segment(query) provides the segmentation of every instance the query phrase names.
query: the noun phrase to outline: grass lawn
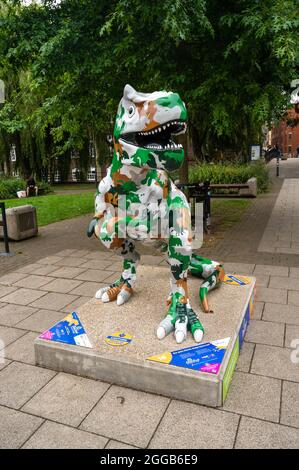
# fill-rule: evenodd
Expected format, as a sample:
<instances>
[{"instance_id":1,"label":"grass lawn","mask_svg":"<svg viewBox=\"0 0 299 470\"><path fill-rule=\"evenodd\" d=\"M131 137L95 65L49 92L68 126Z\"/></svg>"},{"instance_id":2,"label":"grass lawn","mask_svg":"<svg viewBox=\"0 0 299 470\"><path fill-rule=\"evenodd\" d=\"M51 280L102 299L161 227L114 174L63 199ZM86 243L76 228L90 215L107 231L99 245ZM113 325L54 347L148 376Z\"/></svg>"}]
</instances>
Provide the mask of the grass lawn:
<instances>
[{"instance_id":1,"label":"grass lawn","mask_svg":"<svg viewBox=\"0 0 299 470\"><path fill-rule=\"evenodd\" d=\"M214 246L218 239L223 239L225 236L225 232L232 227L235 223L239 221L241 217L245 210L249 207L252 202L252 199L239 199L211 198L211 233L204 236L204 247L209 247Z\"/></svg>"},{"instance_id":2,"label":"grass lawn","mask_svg":"<svg viewBox=\"0 0 299 470\"><path fill-rule=\"evenodd\" d=\"M93 213L94 209L94 193L92 192L88 193L59 195L52 194L38 197L19 199L10 199L4 201L7 208L30 204L36 207L37 211L38 225L43 226L58 221L72 218L89 213Z\"/></svg>"}]
</instances>

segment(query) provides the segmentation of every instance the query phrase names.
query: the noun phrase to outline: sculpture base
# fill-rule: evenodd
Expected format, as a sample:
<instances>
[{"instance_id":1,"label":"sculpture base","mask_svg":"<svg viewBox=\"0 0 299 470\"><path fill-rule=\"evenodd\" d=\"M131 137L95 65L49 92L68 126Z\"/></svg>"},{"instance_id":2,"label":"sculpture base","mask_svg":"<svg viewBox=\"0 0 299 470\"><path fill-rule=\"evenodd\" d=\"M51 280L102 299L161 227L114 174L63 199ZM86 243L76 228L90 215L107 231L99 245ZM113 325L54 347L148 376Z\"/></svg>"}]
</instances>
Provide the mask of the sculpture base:
<instances>
[{"instance_id":1,"label":"sculpture base","mask_svg":"<svg viewBox=\"0 0 299 470\"><path fill-rule=\"evenodd\" d=\"M224 403L243 341L249 318L252 314L255 279L251 277L244 278L235 276L227 280L232 284L224 284L209 294L209 304L214 313L204 314L199 305L198 289L202 281L190 276L189 289L191 304L197 313L205 329L205 333L202 343L195 343L190 333L182 344L177 344L172 333L163 340L158 340L155 333L157 326L168 310L165 304L169 289L169 269L165 267L140 266L138 270L138 285L133 296L128 303L120 307L114 302L103 304L100 300L93 299L79 308L69 324L70 319L53 328L35 340L35 349L36 363L43 367L122 385L140 390L211 406L220 406ZM227 345L226 349L217 348L217 354L211 343L204 352L201 344L226 338ZM86 346L65 343L60 341L77 342ZM121 333L118 338L114 338L116 332ZM176 351L186 349L181 354ZM80 331L81 323L84 330Z\"/></svg>"}]
</instances>

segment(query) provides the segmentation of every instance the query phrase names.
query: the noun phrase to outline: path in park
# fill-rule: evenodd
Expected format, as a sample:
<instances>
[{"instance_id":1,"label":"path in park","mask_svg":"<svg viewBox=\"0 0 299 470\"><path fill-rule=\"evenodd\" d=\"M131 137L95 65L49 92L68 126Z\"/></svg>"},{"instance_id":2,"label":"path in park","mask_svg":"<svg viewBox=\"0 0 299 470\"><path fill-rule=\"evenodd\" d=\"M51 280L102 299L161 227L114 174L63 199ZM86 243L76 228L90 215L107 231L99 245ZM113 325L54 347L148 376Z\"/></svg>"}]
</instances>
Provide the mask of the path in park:
<instances>
[{"instance_id":1,"label":"path in park","mask_svg":"<svg viewBox=\"0 0 299 470\"><path fill-rule=\"evenodd\" d=\"M226 403L222 408L215 409L136 391L127 388L35 367L33 341L36 336L93 296L97 287L118 278L121 267L118 258L106 252L99 252L100 244L85 237L85 231L89 216L51 225L42 229L38 238L15 244L11 247L15 252L23 251L12 258L0 258L1 273L0 282L0 412L0 447L24 448L57 447L109 448L158 447L205 448L209 447L240 448L248 447L299 448L299 365L291 361L291 341L299 338L299 269L298 254L278 251L286 245L273 244L264 237L277 234L290 233L290 248L295 248L297 205L290 196L290 189L295 198L299 185L299 161L280 162L285 179L275 179L270 193L256 199L241 220L215 248L211 254L225 260L227 271L243 274L252 274L257 277L257 292L254 317L249 326ZM158 265L163 261L157 256L145 255L142 260L146 264ZM272 244L276 252L258 251ZM287 225L279 226L286 212L289 219Z\"/></svg>"}]
</instances>

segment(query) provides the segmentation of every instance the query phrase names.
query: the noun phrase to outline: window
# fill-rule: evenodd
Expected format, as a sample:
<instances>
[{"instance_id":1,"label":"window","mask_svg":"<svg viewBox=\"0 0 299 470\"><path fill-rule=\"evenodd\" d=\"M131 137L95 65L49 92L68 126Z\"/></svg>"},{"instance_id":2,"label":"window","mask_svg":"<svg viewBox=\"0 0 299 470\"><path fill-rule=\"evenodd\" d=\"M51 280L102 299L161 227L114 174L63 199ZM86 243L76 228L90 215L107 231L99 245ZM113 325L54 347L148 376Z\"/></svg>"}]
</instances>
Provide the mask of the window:
<instances>
[{"instance_id":1,"label":"window","mask_svg":"<svg viewBox=\"0 0 299 470\"><path fill-rule=\"evenodd\" d=\"M96 170L93 166L92 168L90 168L87 174L87 181L96 181Z\"/></svg>"},{"instance_id":2,"label":"window","mask_svg":"<svg viewBox=\"0 0 299 470\"><path fill-rule=\"evenodd\" d=\"M59 182L60 180L61 179L59 170L56 170L54 174L54 180L55 182Z\"/></svg>"},{"instance_id":3,"label":"window","mask_svg":"<svg viewBox=\"0 0 299 470\"><path fill-rule=\"evenodd\" d=\"M292 133L289 133L288 136L289 140L293 139L292 138Z\"/></svg>"},{"instance_id":4,"label":"window","mask_svg":"<svg viewBox=\"0 0 299 470\"><path fill-rule=\"evenodd\" d=\"M290 144L288 147L288 152L291 153L292 151L292 147Z\"/></svg>"},{"instance_id":5,"label":"window","mask_svg":"<svg viewBox=\"0 0 299 470\"><path fill-rule=\"evenodd\" d=\"M13 170L12 172L12 176L18 178L19 178L19 170Z\"/></svg>"},{"instance_id":6,"label":"window","mask_svg":"<svg viewBox=\"0 0 299 470\"><path fill-rule=\"evenodd\" d=\"M72 181L77 182L80 178L80 170L76 168L75 168L73 169L72 170Z\"/></svg>"}]
</instances>

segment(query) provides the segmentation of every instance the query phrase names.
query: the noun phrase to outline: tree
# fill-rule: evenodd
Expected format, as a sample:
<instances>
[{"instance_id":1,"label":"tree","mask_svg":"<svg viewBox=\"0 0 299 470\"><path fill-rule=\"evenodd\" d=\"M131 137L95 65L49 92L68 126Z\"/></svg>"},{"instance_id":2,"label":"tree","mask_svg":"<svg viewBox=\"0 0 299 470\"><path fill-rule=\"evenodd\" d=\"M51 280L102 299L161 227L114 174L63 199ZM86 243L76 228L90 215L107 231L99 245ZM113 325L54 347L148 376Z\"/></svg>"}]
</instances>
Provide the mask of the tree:
<instances>
[{"instance_id":1,"label":"tree","mask_svg":"<svg viewBox=\"0 0 299 470\"><path fill-rule=\"evenodd\" d=\"M298 0L208 0L129 0L62 0L58 3L52 0L25 5L19 0L4 0L0 12L0 77L7 81L9 90L7 102L0 114L1 134L15 139L19 136L23 167L41 168L66 154L72 148L84 149L87 140L92 139L96 144L98 158L104 155L106 135L111 132L111 123L125 83L130 83L136 88L146 92L156 89L176 89L188 105L190 130L196 155L201 160L207 152L210 156L235 154L246 159L249 145L260 137L262 125L280 116L285 111L289 98L291 80L298 74Z\"/></svg>"}]
</instances>

